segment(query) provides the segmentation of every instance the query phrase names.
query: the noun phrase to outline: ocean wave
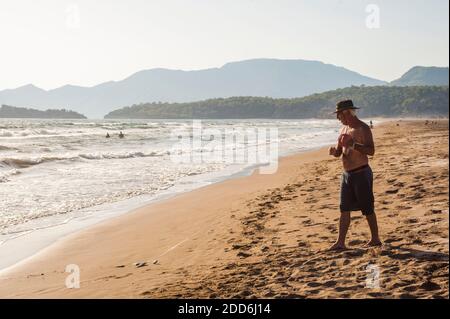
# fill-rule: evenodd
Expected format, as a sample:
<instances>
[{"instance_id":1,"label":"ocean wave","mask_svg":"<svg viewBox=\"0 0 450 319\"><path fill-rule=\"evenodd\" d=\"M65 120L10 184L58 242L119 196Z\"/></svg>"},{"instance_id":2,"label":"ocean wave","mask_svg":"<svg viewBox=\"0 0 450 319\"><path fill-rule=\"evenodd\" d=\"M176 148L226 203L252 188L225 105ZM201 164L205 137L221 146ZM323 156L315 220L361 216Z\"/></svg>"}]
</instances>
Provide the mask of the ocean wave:
<instances>
[{"instance_id":1,"label":"ocean wave","mask_svg":"<svg viewBox=\"0 0 450 319\"><path fill-rule=\"evenodd\" d=\"M25 130L15 131L1 130L0 133L0 137L17 137L36 136L40 136L45 135L43 136L52 135L58 135L58 132L50 130L44 129L38 129L34 130Z\"/></svg>"},{"instance_id":2,"label":"ocean wave","mask_svg":"<svg viewBox=\"0 0 450 319\"><path fill-rule=\"evenodd\" d=\"M12 137L13 135L11 132L3 130L1 130L0 133L0 137Z\"/></svg>"},{"instance_id":3,"label":"ocean wave","mask_svg":"<svg viewBox=\"0 0 450 319\"><path fill-rule=\"evenodd\" d=\"M6 158L0 159L0 167L8 167L18 169L28 168L28 167L48 162L61 161L70 160L68 161L83 160L96 160L119 159L124 159L142 157L154 157L168 155L168 152L153 152L148 153L140 152L114 153L84 153L73 156L59 156L49 157L25 158Z\"/></svg>"},{"instance_id":4,"label":"ocean wave","mask_svg":"<svg viewBox=\"0 0 450 319\"><path fill-rule=\"evenodd\" d=\"M22 172L17 169L12 168L8 169L5 170L5 167L1 165L0 166L0 183L5 183L9 181L9 177L11 176L20 174Z\"/></svg>"},{"instance_id":5,"label":"ocean wave","mask_svg":"<svg viewBox=\"0 0 450 319\"><path fill-rule=\"evenodd\" d=\"M7 158L0 160L0 165L4 167L17 168L25 168L45 162L56 160L58 160L58 158L51 158L42 157L38 158L31 159L19 158Z\"/></svg>"},{"instance_id":6,"label":"ocean wave","mask_svg":"<svg viewBox=\"0 0 450 319\"><path fill-rule=\"evenodd\" d=\"M155 152L146 153L142 152L128 152L123 154L105 153L96 153L80 154L79 157L90 160L101 159L123 159L141 157L147 157L162 156L166 154L165 152L161 153Z\"/></svg>"},{"instance_id":7,"label":"ocean wave","mask_svg":"<svg viewBox=\"0 0 450 319\"><path fill-rule=\"evenodd\" d=\"M9 147L0 145L0 151L5 150L16 150L16 148Z\"/></svg>"}]
</instances>

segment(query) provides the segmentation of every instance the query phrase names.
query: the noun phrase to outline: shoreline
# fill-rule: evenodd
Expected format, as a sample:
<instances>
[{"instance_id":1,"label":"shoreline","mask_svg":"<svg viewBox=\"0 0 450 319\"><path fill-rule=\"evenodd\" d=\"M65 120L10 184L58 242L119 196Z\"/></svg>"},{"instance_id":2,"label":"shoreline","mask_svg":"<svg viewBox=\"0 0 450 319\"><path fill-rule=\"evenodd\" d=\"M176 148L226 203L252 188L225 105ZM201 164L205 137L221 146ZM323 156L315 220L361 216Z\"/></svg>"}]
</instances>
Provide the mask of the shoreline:
<instances>
[{"instance_id":1,"label":"shoreline","mask_svg":"<svg viewBox=\"0 0 450 319\"><path fill-rule=\"evenodd\" d=\"M152 203L122 215L101 222L64 237L19 264L0 272L0 296L9 297L20 296L35 297L46 296L85 297L110 297L127 296L131 288L133 297L166 297L166 292L157 291L158 282L175 282L180 276L173 273L181 266L171 252L176 251L182 256L193 255L188 264L202 268L206 265L213 265L217 268L215 261L220 265L236 260L236 255L233 247L224 252L231 235L229 231L241 227L241 220L232 216L242 214L243 207L269 189L275 189L285 187L288 182L293 183L297 181L291 174L300 165L306 166L330 161L324 152L325 148L279 158L279 168L282 172L267 176L256 174L256 169L248 176L223 181L182 193L156 203ZM133 276L138 269L131 269L133 261L146 260L149 264L156 259L164 269L161 278L152 283L156 290L145 294L129 287L118 289L117 283L109 287L108 280L99 279L103 291L99 293L89 288L99 275L99 269L106 268L107 273L123 272L125 270ZM81 280L81 284L89 286L82 289L67 289L60 287L65 274L62 259L70 260L77 259L81 269L86 268L85 281ZM215 252L207 249L210 242L204 242L201 235L206 232L221 233L214 236L212 242L218 241L223 250ZM98 260L92 261L87 255L99 253L101 247L119 254L117 260L101 252ZM375 132L378 136L384 130L395 128L391 121L404 122L408 120L394 120L378 125ZM92 243L93 238L98 238L105 246L94 243L91 251L85 248L86 243ZM136 234L142 234L156 232L149 238L129 238ZM217 222L217 215L207 211L209 206L215 212L222 212ZM148 271L154 274L161 270L149 267ZM206 198L206 203L194 203L200 198ZM251 256L241 258L245 252L238 259L252 260ZM204 249L199 249L195 241L199 241ZM239 192L235 189L243 186L248 187ZM220 231L211 229L210 225L216 225ZM114 247L111 240L123 247ZM44 275L35 277L41 270ZM160 228L165 227L167 231L163 232ZM225 199L233 199L229 204ZM225 212L234 212L231 216ZM205 258L205 252L211 258ZM201 293L193 296L205 296ZM181 232L173 232L174 228ZM139 225L143 221L144 226Z\"/></svg>"}]
</instances>

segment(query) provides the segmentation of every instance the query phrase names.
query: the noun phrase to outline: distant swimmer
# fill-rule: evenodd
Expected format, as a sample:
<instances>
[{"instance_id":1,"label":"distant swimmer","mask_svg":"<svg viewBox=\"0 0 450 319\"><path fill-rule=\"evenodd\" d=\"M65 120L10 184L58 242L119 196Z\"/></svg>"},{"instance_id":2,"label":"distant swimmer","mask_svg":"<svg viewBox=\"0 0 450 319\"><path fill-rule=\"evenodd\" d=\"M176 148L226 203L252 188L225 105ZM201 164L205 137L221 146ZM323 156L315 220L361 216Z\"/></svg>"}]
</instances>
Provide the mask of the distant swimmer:
<instances>
[{"instance_id":1,"label":"distant swimmer","mask_svg":"<svg viewBox=\"0 0 450 319\"><path fill-rule=\"evenodd\" d=\"M120 131L119 136L119 138L124 138L124 133L123 135L122 131Z\"/></svg>"},{"instance_id":2,"label":"distant swimmer","mask_svg":"<svg viewBox=\"0 0 450 319\"><path fill-rule=\"evenodd\" d=\"M106 135L106 138L110 138L110 136L108 132Z\"/></svg>"}]
</instances>

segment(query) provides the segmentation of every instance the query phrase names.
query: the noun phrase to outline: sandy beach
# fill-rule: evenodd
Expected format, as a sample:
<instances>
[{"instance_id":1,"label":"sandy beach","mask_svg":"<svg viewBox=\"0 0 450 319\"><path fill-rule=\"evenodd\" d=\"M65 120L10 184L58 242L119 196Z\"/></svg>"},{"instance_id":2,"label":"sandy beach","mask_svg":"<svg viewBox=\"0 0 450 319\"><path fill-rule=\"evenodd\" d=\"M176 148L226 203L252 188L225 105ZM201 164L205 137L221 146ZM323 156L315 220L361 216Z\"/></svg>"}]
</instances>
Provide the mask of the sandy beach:
<instances>
[{"instance_id":1,"label":"sandy beach","mask_svg":"<svg viewBox=\"0 0 450 319\"><path fill-rule=\"evenodd\" d=\"M354 212L347 240L348 250L339 252L326 251L336 239L339 214L339 183L342 170L341 160L329 157L327 148L281 158L277 174L261 175L256 171L250 176L232 179L176 196L104 222L64 238L27 260L0 275L0 297L5 298L378 298L449 298L449 258L448 119L425 125L425 120L396 120L376 126L373 130L376 152L370 163L374 173L375 204L383 247L362 248L369 238L368 225L360 212ZM66 289L66 266L72 264L80 267L80 289ZM367 287L368 274L374 269L379 269L379 287Z\"/></svg>"}]
</instances>

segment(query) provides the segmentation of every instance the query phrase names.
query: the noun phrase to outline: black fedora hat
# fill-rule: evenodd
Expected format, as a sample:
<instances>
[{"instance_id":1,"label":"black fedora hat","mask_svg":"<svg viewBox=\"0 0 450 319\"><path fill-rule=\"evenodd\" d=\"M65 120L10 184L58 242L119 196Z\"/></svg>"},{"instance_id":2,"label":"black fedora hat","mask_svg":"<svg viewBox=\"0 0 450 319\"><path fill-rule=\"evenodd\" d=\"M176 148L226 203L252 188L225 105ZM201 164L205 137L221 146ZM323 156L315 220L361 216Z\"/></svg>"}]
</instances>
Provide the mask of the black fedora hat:
<instances>
[{"instance_id":1,"label":"black fedora hat","mask_svg":"<svg viewBox=\"0 0 450 319\"><path fill-rule=\"evenodd\" d=\"M339 101L336 105L336 111L332 113L337 113L341 111L352 109L359 109L359 107L355 107L352 100L341 100L343 101Z\"/></svg>"}]
</instances>

